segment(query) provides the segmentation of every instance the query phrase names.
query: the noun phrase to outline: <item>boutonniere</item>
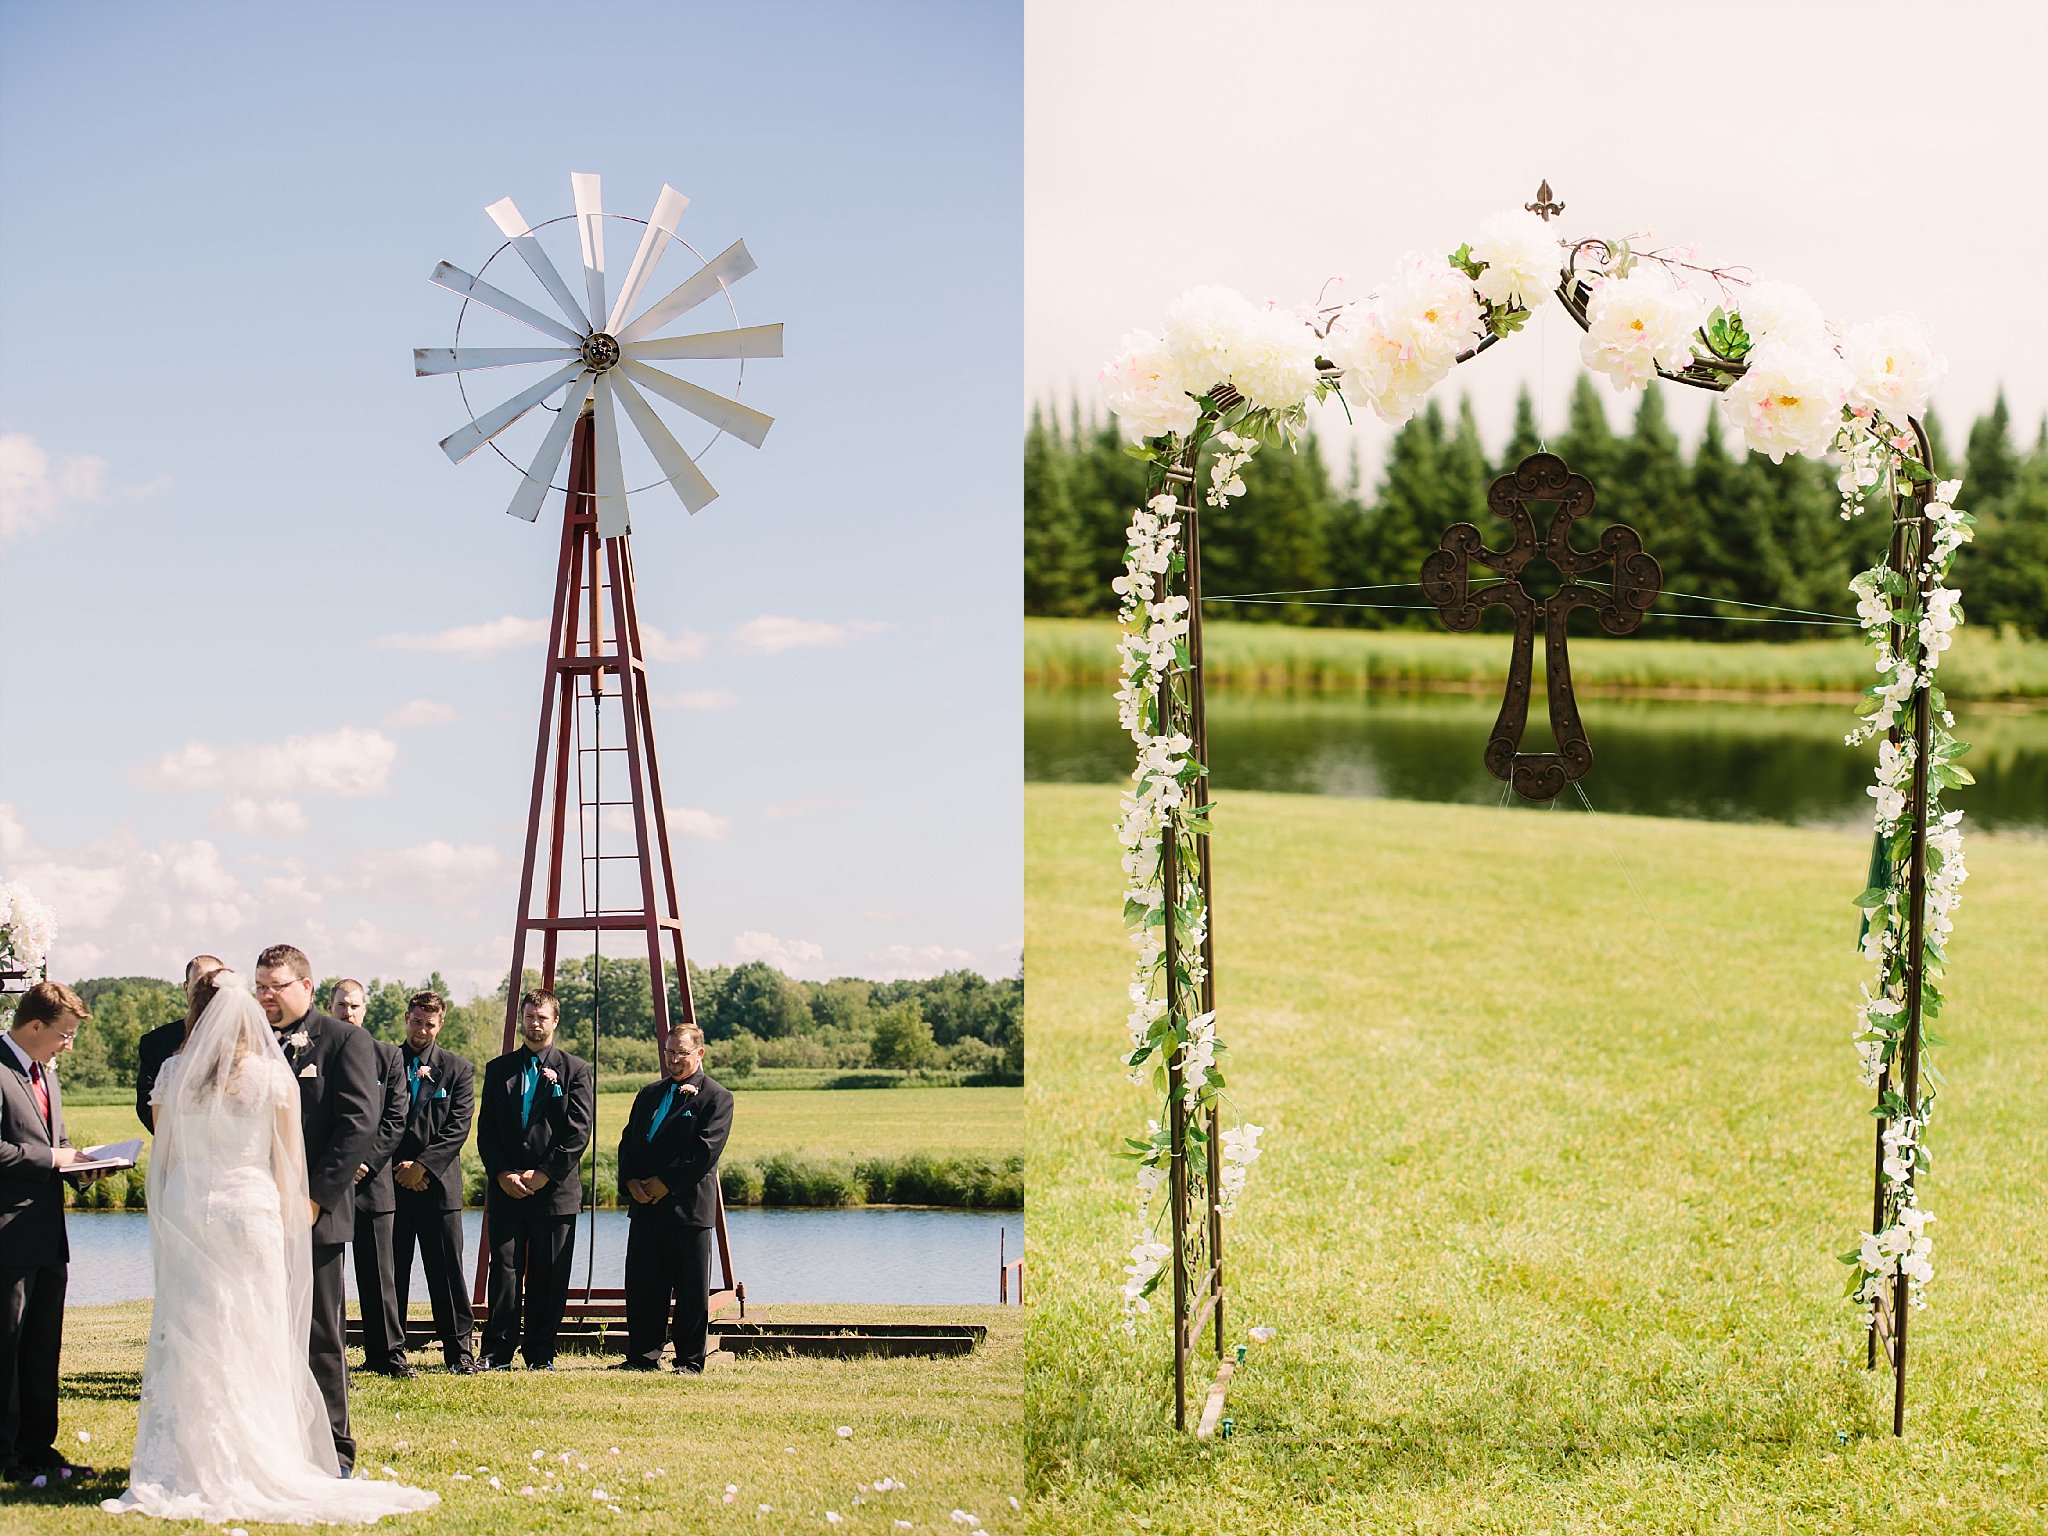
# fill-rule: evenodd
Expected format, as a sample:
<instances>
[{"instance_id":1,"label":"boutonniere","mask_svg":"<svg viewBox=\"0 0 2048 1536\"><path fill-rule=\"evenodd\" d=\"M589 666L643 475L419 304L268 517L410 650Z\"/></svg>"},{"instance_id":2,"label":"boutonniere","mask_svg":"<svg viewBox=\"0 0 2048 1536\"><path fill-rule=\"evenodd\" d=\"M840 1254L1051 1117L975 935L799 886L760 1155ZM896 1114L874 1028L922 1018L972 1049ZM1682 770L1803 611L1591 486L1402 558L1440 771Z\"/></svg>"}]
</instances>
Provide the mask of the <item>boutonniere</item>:
<instances>
[{"instance_id":1,"label":"boutonniere","mask_svg":"<svg viewBox=\"0 0 2048 1536\"><path fill-rule=\"evenodd\" d=\"M429 1064L422 1062L417 1067L417 1075L420 1080L433 1081L435 1073Z\"/></svg>"},{"instance_id":2,"label":"boutonniere","mask_svg":"<svg viewBox=\"0 0 2048 1536\"><path fill-rule=\"evenodd\" d=\"M285 1043L293 1049L305 1048L310 1042L310 1036L305 1030L301 1029L288 1036Z\"/></svg>"},{"instance_id":3,"label":"boutonniere","mask_svg":"<svg viewBox=\"0 0 2048 1536\"><path fill-rule=\"evenodd\" d=\"M556 1072L552 1067L542 1066L540 1070L542 1076L551 1084L558 1082L558 1077Z\"/></svg>"},{"instance_id":4,"label":"boutonniere","mask_svg":"<svg viewBox=\"0 0 2048 1536\"><path fill-rule=\"evenodd\" d=\"M698 1085L690 1083L684 1083L679 1085L680 1090L684 1095L696 1096L700 1090Z\"/></svg>"}]
</instances>

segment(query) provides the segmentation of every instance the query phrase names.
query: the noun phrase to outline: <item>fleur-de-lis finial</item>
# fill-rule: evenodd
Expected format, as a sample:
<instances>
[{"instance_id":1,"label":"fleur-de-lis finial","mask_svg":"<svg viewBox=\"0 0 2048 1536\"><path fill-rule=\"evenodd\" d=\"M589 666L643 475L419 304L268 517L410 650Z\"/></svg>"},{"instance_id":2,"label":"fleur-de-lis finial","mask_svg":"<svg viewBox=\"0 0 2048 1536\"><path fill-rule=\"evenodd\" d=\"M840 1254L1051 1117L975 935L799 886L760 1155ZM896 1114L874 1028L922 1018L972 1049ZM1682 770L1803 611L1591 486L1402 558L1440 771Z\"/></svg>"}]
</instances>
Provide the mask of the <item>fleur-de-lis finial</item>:
<instances>
[{"instance_id":1,"label":"fleur-de-lis finial","mask_svg":"<svg viewBox=\"0 0 2048 1536\"><path fill-rule=\"evenodd\" d=\"M1535 213L1547 223L1553 217L1562 213L1566 205L1552 200L1552 191L1546 178L1541 183L1536 195L1537 201L1525 205L1525 210Z\"/></svg>"}]
</instances>

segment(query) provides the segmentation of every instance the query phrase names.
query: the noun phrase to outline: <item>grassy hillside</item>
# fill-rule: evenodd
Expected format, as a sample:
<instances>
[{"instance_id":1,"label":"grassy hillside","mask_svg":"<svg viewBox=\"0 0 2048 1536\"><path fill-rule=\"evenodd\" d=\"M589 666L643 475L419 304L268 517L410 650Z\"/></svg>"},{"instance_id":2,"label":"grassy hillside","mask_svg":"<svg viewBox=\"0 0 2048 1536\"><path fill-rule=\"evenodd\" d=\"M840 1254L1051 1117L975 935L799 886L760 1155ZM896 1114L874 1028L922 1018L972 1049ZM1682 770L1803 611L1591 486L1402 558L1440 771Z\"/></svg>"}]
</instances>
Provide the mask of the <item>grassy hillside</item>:
<instances>
[{"instance_id":1,"label":"grassy hillside","mask_svg":"<svg viewBox=\"0 0 2048 1536\"><path fill-rule=\"evenodd\" d=\"M1227 1245L1230 1338L1270 1324L1230 1397L1235 1438L1199 1445L1172 1432L1168 1330L1157 1314L1126 1339L1113 1297L1135 1212L1126 1172L1106 1152L1149 1108L1118 1071L1129 950L1119 927L1114 790L1027 787L1028 1122L1035 1308L1028 1349L1027 1457L1043 1533L1134 1529L1252 1533L2033 1531L2048 1500L2048 1305L2038 1275L2048 1244L2048 991L2039 925L2048 905L2048 845L1976 838L1958 932L1927 1204L1940 1223L1930 1308L1914 1317L1909 1437L1891 1440L1888 1380L1864 1371L1861 1319L1842 1300L1839 1262L1869 1212L1872 1134L1848 1039L1861 966L1852 947L1868 843L1855 834L1304 797L1225 795L1215 844L1219 1006L1236 1109L1269 1130Z\"/></svg>"}]
</instances>

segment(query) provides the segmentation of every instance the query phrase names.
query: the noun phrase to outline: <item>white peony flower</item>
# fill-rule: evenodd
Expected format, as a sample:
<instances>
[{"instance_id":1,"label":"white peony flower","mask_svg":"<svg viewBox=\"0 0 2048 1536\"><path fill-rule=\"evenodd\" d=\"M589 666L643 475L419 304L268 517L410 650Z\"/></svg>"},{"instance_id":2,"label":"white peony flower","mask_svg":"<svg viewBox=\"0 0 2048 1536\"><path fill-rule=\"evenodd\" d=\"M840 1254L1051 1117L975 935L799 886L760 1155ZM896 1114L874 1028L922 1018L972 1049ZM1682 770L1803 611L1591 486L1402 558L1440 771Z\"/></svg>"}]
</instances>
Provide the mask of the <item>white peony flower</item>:
<instances>
[{"instance_id":1,"label":"white peony flower","mask_svg":"<svg viewBox=\"0 0 2048 1536\"><path fill-rule=\"evenodd\" d=\"M1587 306L1587 332L1580 342L1585 365L1608 376L1615 390L1646 387L1660 366L1670 371L1682 368L1691 360L1693 336L1703 317L1703 306L1696 296L1671 284L1660 272L1638 266L1628 277L1602 279L1594 284Z\"/></svg>"},{"instance_id":2,"label":"white peony flower","mask_svg":"<svg viewBox=\"0 0 2048 1536\"><path fill-rule=\"evenodd\" d=\"M1258 312L1254 321L1239 338L1230 355L1229 382L1254 406L1283 410L1300 405L1314 394L1318 378L1317 362L1321 344L1313 329L1292 312L1274 308ZM1242 494L1241 482L1232 494Z\"/></svg>"},{"instance_id":3,"label":"white peony flower","mask_svg":"<svg viewBox=\"0 0 2048 1536\"><path fill-rule=\"evenodd\" d=\"M1883 413L1895 422L1923 415L1934 386L1947 374L1947 360L1935 351L1930 333L1915 315L1896 313L1851 328L1844 339L1844 354L1852 375L1851 403Z\"/></svg>"},{"instance_id":4,"label":"white peony flower","mask_svg":"<svg viewBox=\"0 0 2048 1536\"><path fill-rule=\"evenodd\" d=\"M1471 247L1472 257L1486 265L1473 285L1481 298L1498 308L1522 308L1533 311L1540 307L1559 280L1561 264L1560 242L1542 219L1524 209L1499 212L1486 220Z\"/></svg>"},{"instance_id":5,"label":"white peony flower","mask_svg":"<svg viewBox=\"0 0 2048 1536\"><path fill-rule=\"evenodd\" d=\"M1119 354L1099 372L1109 407L1117 416L1126 437L1135 442L1157 437L1180 436L1192 430L1199 416L1199 408L1173 364L1164 340L1146 331L1134 331L1124 336Z\"/></svg>"},{"instance_id":6,"label":"white peony flower","mask_svg":"<svg viewBox=\"0 0 2048 1536\"><path fill-rule=\"evenodd\" d=\"M1803 288L1782 281L1764 280L1751 285L1740 294L1738 303L1732 306L1742 319L1745 331L1753 344L1772 338L1804 346L1824 346L1826 339L1826 322L1819 305Z\"/></svg>"},{"instance_id":7,"label":"white peony flower","mask_svg":"<svg viewBox=\"0 0 2048 1536\"><path fill-rule=\"evenodd\" d=\"M1767 454L1777 464L1790 454L1817 456L1825 453L1834 439L1851 381L1847 369L1825 344L1807 347L1772 340L1753 349L1748 356L1748 370L1721 399L1722 417L1751 450Z\"/></svg>"},{"instance_id":8,"label":"white peony flower","mask_svg":"<svg viewBox=\"0 0 2048 1536\"><path fill-rule=\"evenodd\" d=\"M1411 417L1429 391L1480 338L1482 311L1470 279L1445 263L1411 251L1403 260L1393 278L1371 299L1343 319L1324 342L1325 355L1342 371L1347 398L1370 407L1384 420L1397 425Z\"/></svg>"},{"instance_id":9,"label":"white peony flower","mask_svg":"<svg viewBox=\"0 0 2048 1536\"><path fill-rule=\"evenodd\" d=\"M1214 284L1187 290L1167 311L1165 340L1173 368L1193 393L1202 393L1231 380L1233 361L1249 348L1251 335L1260 327L1260 309L1234 290Z\"/></svg>"}]
</instances>

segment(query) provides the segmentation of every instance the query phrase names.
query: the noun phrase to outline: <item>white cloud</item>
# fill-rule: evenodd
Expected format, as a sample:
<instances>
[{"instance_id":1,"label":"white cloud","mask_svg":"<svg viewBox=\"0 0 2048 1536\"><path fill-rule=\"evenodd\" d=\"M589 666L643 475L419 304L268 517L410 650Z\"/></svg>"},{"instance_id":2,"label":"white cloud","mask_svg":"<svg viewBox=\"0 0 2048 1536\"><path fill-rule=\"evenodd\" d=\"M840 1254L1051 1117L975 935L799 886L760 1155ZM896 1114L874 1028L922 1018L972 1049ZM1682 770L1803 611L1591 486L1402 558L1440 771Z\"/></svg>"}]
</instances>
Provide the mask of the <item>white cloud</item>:
<instances>
[{"instance_id":1,"label":"white cloud","mask_svg":"<svg viewBox=\"0 0 2048 1536\"><path fill-rule=\"evenodd\" d=\"M764 808L763 815L770 820L793 819L818 812L854 808L860 803L857 799L848 797L812 796L774 804Z\"/></svg>"},{"instance_id":2,"label":"white cloud","mask_svg":"<svg viewBox=\"0 0 2048 1536\"><path fill-rule=\"evenodd\" d=\"M784 939L762 932L750 930L739 934L732 942L730 951L737 962L763 961L791 976L817 980L829 979L822 946L802 939Z\"/></svg>"},{"instance_id":3,"label":"white cloud","mask_svg":"<svg viewBox=\"0 0 2048 1536\"><path fill-rule=\"evenodd\" d=\"M358 856L361 885L389 898L442 899L468 892L492 879L508 866L505 858L496 848L486 845L455 845L440 839L406 849L366 851Z\"/></svg>"},{"instance_id":4,"label":"white cloud","mask_svg":"<svg viewBox=\"0 0 2048 1536\"><path fill-rule=\"evenodd\" d=\"M944 971L976 968L977 956L964 950L937 945L914 946L897 944L872 952L869 957L872 964L882 968L868 973L875 980L919 979L937 975Z\"/></svg>"},{"instance_id":5,"label":"white cloud","mask_svg":"<svg viewBox=\"0 0 2048 1536\"><path fill-rule=\"evenodd\" d=\"M210 822L216 829L246 836L265 836L286 837L304 834L309 823L299 802L285 797L259 801L250 797L234 796L213 812Z\"/></svg>"},{"instance_id":6,"label":"white cloud","mask_svg":"<svg viewBox=\"0 0 2048 1536\"><path fill-rule=\"evenodd\" d=\"M426 699L413 699L386 715L381 723L390 729L403 730L450 721L458 717L454 706L444 702Z\"/></svg>"},{"instance_id":7,"label":"white cloud","mask_svg":"<svg viewBox=\"0 0 2048 1536\"><path fill-rule=\"evenodd\" d=\"M793 649L843 646L859 638L891 629L893 625L882 621L860 620L838 623L773 615L760 615L739 626L733 633L732 640L740 649L757 654L770 655Z\"/></svg>"},{"instance_id":8,"label":"white cloud","mask_svg":"<svg viewBox=\"0 0 2048 1536\"><path fill-rule=\"evenodd\" d=\"M549 636L549 621L506 616L494 620L425 634L391 634L380 637L376 643L380 648L430 651L459 654L475 660L516 648L545 645Z\"/></svg>"},{"instance_id":9,"label":"white cloud","mask_svg":"<svg viewBox=\"0 0 2048 1536\"><path fill-rule=\"evenodd\" d=\"M734 692L722 689L684 690L686 691L656 697L653 701L656 707L692 710L724 710L736 706L740 700Z\"/></svg>"},{"instance_id":10,"label":"white cloud","mask_svg":"<svg viewBox=\"0 0 2048 1536\"><path fill-rule=\"evenodd\" d=\"M643 652L646 659L659 662L673 662L694 659L702 654L709 643L710 636L698 631L682 630L671 635L653 626L642 623L640 627Z\"/></svg>"},{"instance_id":11,"label":"white cloud","mask_svg":"<svg viewBox=\"0 0 2048 1536\"><path fill-rule=\"evenodd\" d=\"M729 818L698 808L670 804L665 808L666 824L671 834L698 840L721 842L727 840L731 827ZM613 808L605 811L603 825L606 831L632 836L634 827L630 809Z\"/></svg>"},{"instance_id":12,"label":"white cloud","mask_svg":"<svg viewBox=\"0 0 2048 1536\"><path fill-rule=\"evenodd\" d=\"M379 731L345 728L325 733L293 736L282 742L218 747L196 741L164 756L142 776L152 787L182 791L218 790L245 797L321 794L352 798L383 792L398 745Z\"/></svg>"},{"instance_id":13,"label":"white cloud","mask_svg":"<svg viewBox=\"0 0 2048 1536\"><path fill-rule=\"evenodd\" d=\"M47 452L27 433L0 433L0 546L17 541L59 520L76 506L98 502L105 494L106 461L91 455L67 455L53 462Z\"/></svg>"}]
</instances>

